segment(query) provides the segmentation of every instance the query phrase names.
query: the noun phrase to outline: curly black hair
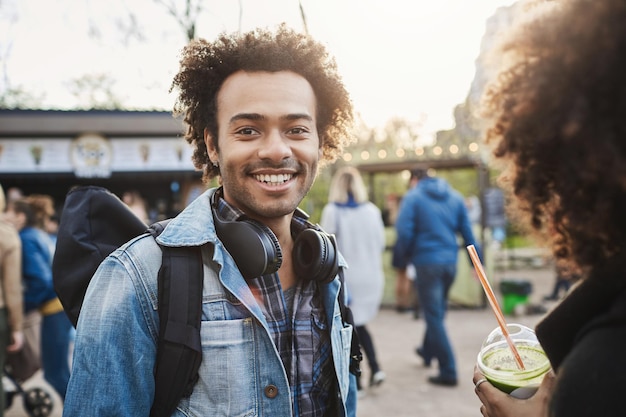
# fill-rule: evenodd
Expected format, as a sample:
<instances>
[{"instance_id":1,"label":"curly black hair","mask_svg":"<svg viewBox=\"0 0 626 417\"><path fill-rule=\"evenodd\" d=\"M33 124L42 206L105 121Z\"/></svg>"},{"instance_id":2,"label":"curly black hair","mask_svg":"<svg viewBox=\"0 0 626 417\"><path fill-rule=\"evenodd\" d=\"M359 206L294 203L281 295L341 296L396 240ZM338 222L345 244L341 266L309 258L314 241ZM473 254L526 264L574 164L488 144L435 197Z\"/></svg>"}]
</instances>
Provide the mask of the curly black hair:
<instances>
[{"instance_id":1,"label":"curly black hair","mask_svg":"<svg viewBox=\"0 0 626 417\"><path fill-rule=\"evenodd\" d=\"M174 115L183 115L186 126L185 139L194 146L193 161L196 168L203 170L203 180L207 182L219 174L219 169L210 163L204 138L204 128L209 130L217 148L217 95L224 81L232 74L241 70L250 72L261 71L271 72L292 71L302 76L311 84L317 100L317 124L322 152L322 163L335 161L353 139L352 132L354 117L352 103L349 95L338 72L336 63L324 46L307 35L295 31L282 24L273 32L267 29L257 29L246 33L222 34L212 43L202 39L192 41L183 49L179 72L175 77L170 90L178 89L179 93L174 109Z\"/></svg>"},{"instance_id":2,"label":"curly black hair","mask_svg":"<svg viewBox=\"0 0 626 417\"><path fill-rule=\"evenodd\" d=\"M518 199L518 207L533 230L548 238L557 259L567 259L583 267L592 267L612 257L624 257L626 242L626 2L622 0L566 0L541 2L531 9L533 16L514 30L497 51L504 66L484 94L482 114L488 119L486 142L494 145L494 155L505 163L502 177Z\"/></svg>"}]
</instances>

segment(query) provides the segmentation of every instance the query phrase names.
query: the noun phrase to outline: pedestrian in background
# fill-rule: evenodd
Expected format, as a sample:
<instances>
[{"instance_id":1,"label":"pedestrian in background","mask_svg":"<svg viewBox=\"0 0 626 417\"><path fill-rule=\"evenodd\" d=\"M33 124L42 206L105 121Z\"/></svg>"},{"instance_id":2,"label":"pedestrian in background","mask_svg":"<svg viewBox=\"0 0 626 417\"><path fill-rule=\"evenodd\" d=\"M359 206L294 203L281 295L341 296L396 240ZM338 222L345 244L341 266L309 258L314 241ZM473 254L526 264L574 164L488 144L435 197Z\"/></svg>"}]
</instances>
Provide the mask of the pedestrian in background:
<instances>
[{"instance_id":1,"label":"pedestrian in background","mask_svg":"<svg viewBox=\"0 0 626 417\"><path fill-rule=\"evenodd\" d=\"M63 401L70 375L69 360L69 349L71 333L71 323L66 315L53 287L52 276L52 261L54 246L49 235L44 229L50 217L54 215L54 206L52 198L46 195L30 195L10 203L6 214L8 219L18 230L22 246L22 262L25 314L37 311L42 315L41 328L41 362L44 373L44 378L56 391Z\"/></svg>"},{"instance_id":2,"label":"pedestrian in background","mask_svg":"<svg viewBox=\"0 0 626 417\"><path fill-rule=\"evenodd\" d=\"M405 262L401 260L397 261L395 259L398 255L396 243L394 244L392 258L392 266L397 265L405 265L396 269L396 286L395 290L396 300L396 309L400 314L412 310L415 319L419 318L419 313L420 307L414 284L415 278L415 269L412 264ZM416 171L412 171L409 179L408 190L413 189L417 183L417 179L415 175ZM397 214L395 223L394 221L394 227L397 222ZM403 201L400 198L399 202Z\"/></svg>"},{"instance_id":3,"label":"pedestrian in background","mask_svg":"<svg viewBox=\"0 0 626 417\"><path fill-rule=\"evenodd\" d=\"M578 266L562 259L555 259L555 280L552 292L544 297L544 301L557 301L567 294L570 289L582 276L582 272Z\"/></svg>"},{"instance_id":4,"label":"pedestrian in background","mask_svg":"<svg viewBox=\"0 0 626 417\"><path fill-rule=\"evenodd\" d=\"M385 249L385 230L380 209L369 200L366 188L358 169L351 167L344 167L337 171L333 177L329 192L328 204L322 209L321 226L329 233L335 234L340 251L348 263L348 267L345 271L345 280L348 296L348 303L352 311L358 336L370 369L370 387L379 385L385 380L385 374L381 369L376 356L376 351L372 337L366 326L377 314L381 303L384 286L384 274L382 256ZM359 377L357 388L362 392L362 384Z\"/></svg>"},{"instance_id":5,"label":"pedestrian in background","mask_svg":"<svg viewBox=\"0 0 626 417\"><path fill-rule=\"evenodd\" d=\"M448 300L448 294L455 278L459 245L457 239L459 234L463 239L465 245L478 245L474 237L463 197L443 179L429 176L426 169L417 169L411 173L417 182L402 200L396 225L397 238L394 257L394 267L398 269L405 268L410 262L415 268L416 275L414 283L426 324L426 329L422 346L416 349L417 354L422 357L425 366L430 366L432 359L436 359L439 366L439 374L428 378L429 382L437 385L450 386L457 386L457 372L454 354L444 324Z\"/></svg>"},{"instance_id":6,"label":"pedestrian in background","mask_svg":"<svg viewBox=\"0 0 626 417\"><path fill-rule=\"evenodd\" d=\"M148 224L150 223L146 201L138 190L126 190L122 196L122 200L137 216L140 219L145 223Z\"/></svg>"},{"instance_id":7,"label":"pedestrian in background","mask_svg":"<svg viewBox=\"0 0 626 417\"><path fill-rule=\"evenodd\" d=\"M2 186L0 184L0 368L4 369L8 353L20 351L23 343L23 334L22 330L23 320L23 301L21 281L21 243L18 233L13 225L4 220L5 196ZM5 402L4 384L0 384L0 417L4 416Z\"/></svg>"}]
</instances>

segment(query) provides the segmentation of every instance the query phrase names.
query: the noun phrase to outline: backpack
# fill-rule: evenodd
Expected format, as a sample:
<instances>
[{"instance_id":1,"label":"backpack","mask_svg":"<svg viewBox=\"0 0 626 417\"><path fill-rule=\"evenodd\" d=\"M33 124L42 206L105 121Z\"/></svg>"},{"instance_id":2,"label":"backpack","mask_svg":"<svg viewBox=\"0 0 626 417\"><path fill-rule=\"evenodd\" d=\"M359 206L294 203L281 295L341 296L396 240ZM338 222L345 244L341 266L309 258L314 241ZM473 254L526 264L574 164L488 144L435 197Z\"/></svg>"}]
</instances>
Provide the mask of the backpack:
<instances>
[{"instance_id":1,"label":"backpack","mask_svg":"<svg viewBox=\"0 0 626 417\"><path fill-rule=\"evenodd\" d=\"M53 260L53 283L58 296L72 324L76 326L85 293L92 277L101 262L117 248L133 238L146 233L158 236L164 229L169 219L156 223L148 227L114 194L102 187L90 186L80 186L74 188L67 194L59 226L56 249ZM158 292L160 325L155 368L155 393L150 417L171 416L181 398L190 395L198 378L198 369L201 363L200 326L202 307L202 289L203 277L200 247L162 247L162 265L158 275ZM177 285L171 284L174 278Z\"/></svg>"}]
</instances>

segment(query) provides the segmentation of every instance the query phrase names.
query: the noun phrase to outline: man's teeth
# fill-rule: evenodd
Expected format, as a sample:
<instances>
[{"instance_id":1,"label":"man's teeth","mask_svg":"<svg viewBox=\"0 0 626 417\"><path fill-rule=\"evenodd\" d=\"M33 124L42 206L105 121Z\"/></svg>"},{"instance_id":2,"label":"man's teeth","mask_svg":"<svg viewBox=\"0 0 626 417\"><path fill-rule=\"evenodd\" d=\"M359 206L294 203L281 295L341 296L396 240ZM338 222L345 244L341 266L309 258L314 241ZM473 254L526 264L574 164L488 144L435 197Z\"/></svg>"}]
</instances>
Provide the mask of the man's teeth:
<instances>
[{"instance_id":1,"label":"man's teeth","mask_svg":"<svg viewBox=\"0 0 626 417\"><path fill-rule=\"evenodd\" d=\"M268 174L265 174L261 175L255 175L255 177L258 181L271 184L281 184L288 181L292 178L292 174L274 174L270 175Z\"/></svg>"}]
</instances>

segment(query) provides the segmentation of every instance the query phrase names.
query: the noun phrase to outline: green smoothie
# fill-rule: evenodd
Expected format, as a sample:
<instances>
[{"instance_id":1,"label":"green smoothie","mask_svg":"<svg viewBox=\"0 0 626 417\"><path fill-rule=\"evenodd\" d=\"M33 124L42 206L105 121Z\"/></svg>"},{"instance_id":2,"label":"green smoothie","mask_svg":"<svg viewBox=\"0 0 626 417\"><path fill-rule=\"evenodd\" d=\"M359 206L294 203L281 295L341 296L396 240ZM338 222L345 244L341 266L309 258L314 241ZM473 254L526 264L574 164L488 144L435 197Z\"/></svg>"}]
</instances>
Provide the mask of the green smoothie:
<instances>
[{"instance_id":1,"label":"green smoothie","mask_svg":"<svg viewBox=\"0 0 626 417\"><path fill-rule=\"evenodd\" d=\"M516 342L516 346L525 367L525 370L520 370L510 349L506 343L498 343L488 346L479 354L478 361L479 367L485 376L491 383L502 391L510 394L516 389L524 387L530 388L539 386L544 376L550 370L550 364L543 350L538 346Z\"/></svg>"}]
</instances>

